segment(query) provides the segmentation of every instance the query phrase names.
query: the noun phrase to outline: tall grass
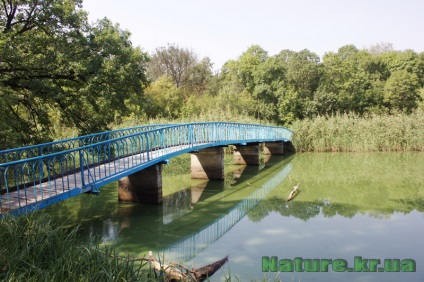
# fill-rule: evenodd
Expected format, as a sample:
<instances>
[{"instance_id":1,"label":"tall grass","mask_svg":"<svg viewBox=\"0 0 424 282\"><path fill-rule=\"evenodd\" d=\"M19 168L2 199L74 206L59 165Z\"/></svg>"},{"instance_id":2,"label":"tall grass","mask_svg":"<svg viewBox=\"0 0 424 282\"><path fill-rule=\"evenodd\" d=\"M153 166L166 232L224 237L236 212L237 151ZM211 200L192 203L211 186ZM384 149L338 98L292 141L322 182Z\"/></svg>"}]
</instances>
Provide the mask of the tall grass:
<instances>
[{"instance_id":1,"label":"tall grass","mask_svg":"<svg viewBox=\"0 0 424 282\"><path fill-rule=\"evenodd\" d=\"M93 243L81 241L77 233L78 228L66 229L59 225L54 223L48 215L39 212L35 212L31 214L18 217L3 216L0 222L0 281L124 281L157 281L148 279L149 272L141 263L133 261L130 257L119 258L117 249L112 247L100 247Z\"/></svg>"},{"instance_id":2,"label":"tall grass","mask_svg":"<svg viewBox=\"0 0 424 282\"><path fill-rule=\"evenodd\" d=\"M408 115L401 113L390 115L374 115L366 117L362 117L352 114L339 114L331 116L319 116L313 119L308 119L295 122L290 128L295 132L293 142L296 151L336 152L340 151L359 152L384 151L424 151L424 112L420 110L412 114Z\"/></svg>"}]
</instances>

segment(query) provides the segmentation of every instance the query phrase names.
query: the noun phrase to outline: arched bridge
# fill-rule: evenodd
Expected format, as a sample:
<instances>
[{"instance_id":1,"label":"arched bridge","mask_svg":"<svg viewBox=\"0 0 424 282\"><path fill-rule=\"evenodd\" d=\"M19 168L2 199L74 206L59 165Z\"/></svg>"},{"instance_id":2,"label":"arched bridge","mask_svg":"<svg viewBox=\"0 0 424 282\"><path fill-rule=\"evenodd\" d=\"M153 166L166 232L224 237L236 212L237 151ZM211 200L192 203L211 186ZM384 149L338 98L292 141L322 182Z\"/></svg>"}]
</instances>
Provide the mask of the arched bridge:
<instances>
[{"instance_id":1,"label":"arched bridge","mask_svg":"<svg viewBox=\"0 0 424 282\"><path fill-rule=\"evenodd\" d=\"M49 205L86 192L97 193L101 186L139 172L158 164L165 163L172 157L189 152L197 152L210 148L218 148L230 145L246 146L250 144L291 142L292 132L288 129L281 127L236 123L212 122L206 123L155 125L142 126L111 131L32 146L0 151L0 201L1 215L9 211L13 213L21 213L42 208Z\"/></svg>"}]
</instances>

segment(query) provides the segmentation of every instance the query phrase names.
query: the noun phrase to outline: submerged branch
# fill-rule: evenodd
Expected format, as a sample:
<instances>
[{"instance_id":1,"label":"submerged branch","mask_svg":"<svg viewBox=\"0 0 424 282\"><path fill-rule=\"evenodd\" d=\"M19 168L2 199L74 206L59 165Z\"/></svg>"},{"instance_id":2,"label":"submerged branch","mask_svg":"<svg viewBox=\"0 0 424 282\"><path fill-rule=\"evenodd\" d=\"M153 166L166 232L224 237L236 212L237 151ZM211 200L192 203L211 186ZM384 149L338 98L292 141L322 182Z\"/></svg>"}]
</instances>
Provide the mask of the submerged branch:
<instances>
[{"instance_id":1,"label":"submerged branch","mask_svg":"<svg viewBox=\"0 0 424 282\"><path fill-rule=\"evenodd\" d=\"M287 201L290 201L291 200L297 195L299 186L300 183L299 183L295 186L294 187L294 188L289 195L287 199Z\"/></svg>"}]
</instances>

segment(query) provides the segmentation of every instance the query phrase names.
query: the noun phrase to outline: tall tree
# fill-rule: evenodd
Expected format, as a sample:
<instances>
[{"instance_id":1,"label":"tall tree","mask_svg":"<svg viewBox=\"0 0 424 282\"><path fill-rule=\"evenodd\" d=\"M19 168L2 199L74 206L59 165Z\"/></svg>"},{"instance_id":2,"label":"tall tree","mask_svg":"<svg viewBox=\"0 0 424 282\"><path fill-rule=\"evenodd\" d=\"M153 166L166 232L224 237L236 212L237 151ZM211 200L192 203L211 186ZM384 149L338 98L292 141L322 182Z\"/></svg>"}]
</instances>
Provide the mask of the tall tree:
<instances>
[{"instance_id":1,"label":"tall tree","mask_svg":"<svg viewBox=\"0 0 424 282\"><path fill-rule=\"evenodd\" d=\"M355 55L355 54L359 52L358 48L352 44L348 44L350 45L346 45L339 48L337 54L340 58L341 60L345 60L350 58L350 57Z\"/></svg>"},{"instance_id":2,"label":"tall tree","mask_svg":"<svg viewBox=\"0 0 424 282\"><path fill-rule=\"evenodd\" d=\"M132 47L129 32L122 30L105 18L92 26L88 24L86 12L82 10L82 0L20 0L1 0L0 17L0 94L3 110L0 114L1 127L17 133L3 138L2 148L50 140L52 136L53 117L61 119L53 121L77 127L82 134L106 129L108 124L113 121L116 111L125 114L125 100L132 95L143 95L143 89L147 82L145 74L146 55L138 48Z\"/></svg>"},{"instance_id":3,"label":"tall tree","mask_svg":"<svg viewBox=\"0 0 424 282\"><path fill-rule=\"evenodd\" d=\"M253 87L252 96L256 102L257 112L256 116L259 118L264 118L269 120L278 121L277 105L283 93L283 89L285 88L286 80L286 68L274 57L270 57L256 67L253 73L254 89Z\"/></svg>"},{"instance_id":4,"label":"tall tree","mask_svg":"<svg viewBox=\"0 0 424 282\"><path fill-rule=\"evenodd\" d=\"M320 60L319 56L306 49L299 52L293 52L285 61L285 65L287 69L287 79L289 84L293 86L296 91L300 92L303 97L308 98L312 98L313 94L316 90L319 84L320 75Z\"/></svg>"},{"instance_id":5,"label":"tall tree","mask_svg":"<svg viewBox=\"0 0 424 282\"><path fill-rule=\"evenodd\" d=\"M369 52L374 55L378 55L391 52L394 51L393 45L394 44L385 42L381 42L370 46L368 49Z\"/></svg>"},{"instance_id":6,"label":"tall tree","mask_svg":"<svg viewBox=\"0 0 424 282\"><path fill-rule=\"evenodd\" d=\"M393 73L387 81L385 88L385 92L384 101L389 109L393 109L405 112L410 113L418 107L418 102L422 99L419 92L419 82L418 77L414 74L412 74L405 70L401 70Z\"/></svg>"},{"instance_id":7,"label":"tall tree","mask_svg":"<svg viewBox=\"0 0 424 282\"><path fill-rule=\"evenodd\" d=\"M255 85L254 74L259 65L265 62L268 57L267 52L261 47L257 45L252 45L238 58L236 67L239 81L247 90L252 91Z\"/></svg>"},{"instance_id":8,"label":"tall tree","mask_svg":"<svg viewBox=\"0 0 424 282\"><path fill-rule=\"evenodd\" d=\"M314 101L319 114L325 114L339 112L355 112L361 114L367 112L370 108L374 106L373 91L371 82L364 70L360 68L356 62L351 60L343 60L338 54L332 53L328 53L324 56L322 68L323 72L320 80L320 84L314 97Z\"/></svg>"},{"instance_id":9,"label":"tall tree","mask_svg":"<svg viewBox=\"0 0 424 282\"><path fill-rule=\"evenodd\" d=\"M165 47L158 47L152 55L148 65L148 74L150 78L154 81L165 75L170 77L173 81L177 88L189 82L192 68L198 63L198 59L196 54L191 50L187 48L183 48L174 44L170 44Z\"/></svg>"},{"instance_id":10,"label":"tall tree","mask_svg":"<svg viewBox=\"0 0 424 282\"><path fill-rule=\"evenodd\" d=\"M392 73L397 71L404 70L412 74L414 74L418 77L420 85L424 87L424 60L415 52L411 50L405 50L403 51L395 51L387 53L382 54L381 57L383 61L387 66L388 70Z\"/></svg>"},{"instance_id":11,"label":"tall tree","mask_svg":"<svg viewBox=\"0 0 424 282\"><path fill-rule=\"evenodd\" d=\"M184 102L184 92L185 90L181 87L177 88L170 77L164 76L155 81L150 86L146 88L145 92L147 100L149 107L146 111L147 116L153 118L162 117L171 119L176 118L180 115Z\"/></svg>"},{"instance_id":12,"label":"tall tree","mask_svg":"<svg viewBox=\"0 0 424 282\"><path fill-rule=\"evenodd\" d=\"M196 63L195 65L190 68L190 77L185 86L189 92L197 96L201 95L207 90L211 88L210 85L212 82L213 77L212 72L212 68L213 64L208 57L204 57L201 61Z\"/></svg>"}]
</instances>

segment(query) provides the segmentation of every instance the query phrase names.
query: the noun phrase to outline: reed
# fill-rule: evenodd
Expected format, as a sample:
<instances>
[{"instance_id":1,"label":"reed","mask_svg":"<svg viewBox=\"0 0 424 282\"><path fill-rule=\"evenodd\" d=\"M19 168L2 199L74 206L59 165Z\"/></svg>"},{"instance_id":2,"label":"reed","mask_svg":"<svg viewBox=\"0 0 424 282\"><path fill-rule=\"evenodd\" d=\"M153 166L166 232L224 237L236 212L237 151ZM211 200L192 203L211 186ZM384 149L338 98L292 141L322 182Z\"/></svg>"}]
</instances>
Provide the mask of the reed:
<instances>
[{"instance_id":1,"label":"reed","mask_svg":"<svg viewBox=\"0 0 424 282\"><path fill-rule=\"evenodd\" d=\"M391 151L424 151L424 112L420 110L409 115L401 113L389 115L371 115L364 118L354 114L338 114L330 116L319 116L313 119L307 119L294 122L290 128L295 132L293 140L293 144L297 152L313 151L318 152L339 152L343 151L350 152Z\"/></svg>"},{"instance_id":2,"label":"reed","mask_svg":"<svg viewBox=\"0 0 424 282\"><path fill-rule=\"evenodd\" d=\"M77 234L78 226L71 229L64 228L60 225L53 223L52 218L45 213L35 212L28 215L18 217L4 216L0 222L0 281L156 281L149 278L150 271L142 263L133 261L128 255L123 258L118 256L119 252L117 248L111 247L101 247L94 243L82 241Z\"/></svg>"}]
</instances>

